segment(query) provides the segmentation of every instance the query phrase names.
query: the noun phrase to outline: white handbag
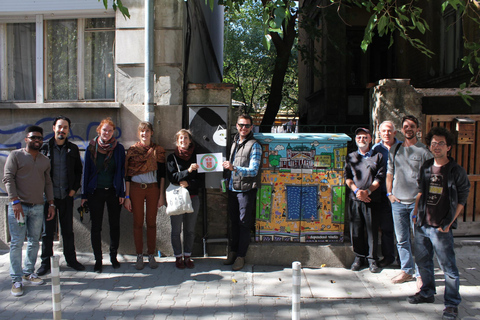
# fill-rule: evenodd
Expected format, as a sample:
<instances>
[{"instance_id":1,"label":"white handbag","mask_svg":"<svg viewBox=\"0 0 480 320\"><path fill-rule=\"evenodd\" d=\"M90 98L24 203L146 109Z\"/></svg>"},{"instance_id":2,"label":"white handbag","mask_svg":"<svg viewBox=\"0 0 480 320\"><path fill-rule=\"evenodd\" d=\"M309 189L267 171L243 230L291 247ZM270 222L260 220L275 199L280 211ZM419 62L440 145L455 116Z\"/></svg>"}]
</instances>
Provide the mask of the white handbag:
<instances>
[{"instance_id":1,"label":"white handbag","mask_svg":"<svg viewBox=\"0 0 480 320\"><path fill-rule=\"evenodd\" d=\"M169 215L178 215L186 213L190 213L194 211L193 208L189 192L186 188L171 183L166 190L166 199L167 203L166 214ZM178 171L180 171L175 155L174 156Z\"/></svg>"}]
</instances>

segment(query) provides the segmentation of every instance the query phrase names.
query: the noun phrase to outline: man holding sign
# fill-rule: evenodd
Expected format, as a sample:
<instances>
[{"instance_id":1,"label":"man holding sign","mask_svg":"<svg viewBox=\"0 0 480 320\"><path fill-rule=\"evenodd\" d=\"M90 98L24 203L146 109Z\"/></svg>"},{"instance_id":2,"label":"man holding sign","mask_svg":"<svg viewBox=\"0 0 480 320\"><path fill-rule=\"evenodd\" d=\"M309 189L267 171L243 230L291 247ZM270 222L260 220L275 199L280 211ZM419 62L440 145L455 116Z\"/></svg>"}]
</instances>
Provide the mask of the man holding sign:
<instances>
[{"instance_id":1,"label":"man holding sign","mask_svg":"<svg viewBox=\"0 0 480 320\"><path fill-rule=\"evenodd\" d=\"M236 271L240 270L244 267L246 255L250 241L250 232L254 222L254 215L257 187L259 184L259 170L262 152L261 145L253 138L252 125L252 117L246 113L238 117L236 127L238 132L235 136L231 149L229 161L223 162L223 167L228 170L230 174L228 188L228 210L231 223L231 245L225 265L232 265L232 270Z\"/></svg>"}]
</instances>

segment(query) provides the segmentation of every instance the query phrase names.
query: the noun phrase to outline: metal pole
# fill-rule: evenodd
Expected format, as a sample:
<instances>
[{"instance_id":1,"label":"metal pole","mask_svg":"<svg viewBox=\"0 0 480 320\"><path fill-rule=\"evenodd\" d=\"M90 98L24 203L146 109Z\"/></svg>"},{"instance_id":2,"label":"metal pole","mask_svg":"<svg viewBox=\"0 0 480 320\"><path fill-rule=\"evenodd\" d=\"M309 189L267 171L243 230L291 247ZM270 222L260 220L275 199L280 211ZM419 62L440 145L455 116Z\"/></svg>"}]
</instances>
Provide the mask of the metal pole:
<instances>
[{"instance_id":1,"label":"metal pole","mask_svg":"<svg viewBox=\"0 0 480 320\"><path fill-rule=\"evenodd\" d=\"M297 261L296 261L292 263L292 320L299 320L300 318L300 300L301 296L300 292L301 286L301 263Z\"/></svg>"},{"instance_id":2,"label":"metal pole","mask_svg":"<svg viewBox=\"0 0 480 320\"><path fill-rule=\"evenodd\" d=\"M155 106L154 99L154 29L154 0L146 0L145 3L145 121L148 121L154 125L154 116L155 112L154 107Z\"/></svg>"},{"instance_id":3,"label":"metal pole","mask_svg":"<svg viewBox=\"0 0 480 320\"><path fill-rule=\"evenodd\" d=\"M51 263L51 270L52 292L53 315L53 320L61 320L62 316L61 315L61 298L60 287L59 264L59 256L55 255L50 257Z\"/></svg>"}]
</instances>

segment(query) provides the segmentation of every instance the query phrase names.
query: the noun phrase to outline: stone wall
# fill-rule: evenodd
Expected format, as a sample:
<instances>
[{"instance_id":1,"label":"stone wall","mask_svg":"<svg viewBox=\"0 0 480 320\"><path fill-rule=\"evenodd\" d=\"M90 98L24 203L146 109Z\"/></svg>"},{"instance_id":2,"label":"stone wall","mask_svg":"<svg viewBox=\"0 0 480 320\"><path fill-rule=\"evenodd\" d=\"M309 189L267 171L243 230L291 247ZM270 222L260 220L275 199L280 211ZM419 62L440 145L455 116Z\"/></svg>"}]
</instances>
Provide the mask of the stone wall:
<instances>
[{"instance_id":1,"label":"stone wall","mask_svg":"<svg viewBox=\"0 0 480 320\"><path fill-rule=\"evenodd\" d=\"M396 139L403 140L403 136L400 131L402 126L401 121L403 116L408 115L414 115L420 122L421 127L423 119L421 101L422 95L416 92L414 88L410 84L410 79L385 79L379 81L378 85L372 88L370 92L370 120L375 137L379 138L378 129L379 124L386 120L394 121L393 122L397 131Z\"/></svg>"}]
</instances>

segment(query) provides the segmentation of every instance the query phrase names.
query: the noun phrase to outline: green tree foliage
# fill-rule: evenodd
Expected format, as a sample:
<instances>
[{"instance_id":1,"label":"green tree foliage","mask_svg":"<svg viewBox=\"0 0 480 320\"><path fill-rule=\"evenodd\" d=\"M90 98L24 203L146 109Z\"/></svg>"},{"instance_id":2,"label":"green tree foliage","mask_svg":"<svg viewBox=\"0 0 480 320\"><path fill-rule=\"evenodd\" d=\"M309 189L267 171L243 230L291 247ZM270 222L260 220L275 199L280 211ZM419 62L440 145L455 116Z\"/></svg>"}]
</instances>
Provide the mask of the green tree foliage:
<instances>
[{"instance_id":1,"label":"green tree foliage","mask_svg":"<svg viewBox=\"0 0 480 320\"><path fill-rule=\"evenodd\" d=\"M293 70L296 70L296 55L295 46L297 38L297 17L298 9L294 1L284 0L264 0L260 1L254 0L219 0L219 4L226 6L227 15L235 13L244 16L241 12L251 6L258 9L254 12L259 16L246 18L255 20L256 30L248 30L257 37L262 30L262 41L256 43L253 47L262 42L266 50L274 49L273 53L268 51L266 55L261 55L262 61L254 57L249 62L264 70L270 70L269 73L265 73L249 86L253 88L268 79L269 85L266 91L268 95L266 102L266 107L260 130L268 133L281 106L296 107L297 99L297 77ZM258 65L264 61L268 61L267 56L270 60L270 69L264 69ZM246 103L250 106L255 103L255 95L249 95L254 98ZM248 79L254 79L256 74L248 75ZM243 33L247 28L255 29L251 26L246 28L241 27ZM252 47L246 45L247 53ZM238 47L246 44L239 42ZM228 68L234 66L229 62ZM211 6L214 0L209 0ZM257 93L262 91L257 87ZM231 73L228 69L226 73Z\"/></svg>"},{"instance_id":2,"label":"green tree foliage","mask_svg":"<svg viewBox=\"0 0 480 320\"><path fill-rule=\"evenodd\" d=\"M262 43L264 36L261 14L263 9L261 3L255 2L248 0L243 7L238 10L231 10L225 13L224 73L224 82L231 83L235 85L234 99L243 103L246 106L244 112L249 113L256 112L259 106L264 104L266 100L265 94L268 90L269 82L272 72L272 66L274 62L274 58L272 54Z\"/></svg>"},{"instance_id":3,"label":"green tree foliage","mask_svg":"<svg viewBox=\"0 0 480 320\"><path fill-rule=\"evenodd\" d=\"M265 38L262 18L263 6L261 2L251 0L247 0L239 10L230 10L225 13L224 82L233 83L236 89L233 95L233 99L243 102L247 113L260 112L262 108L268 101L271 80L275 63L275 51L267 48L263 42ZM291 56L282 91L282 100L281 109L296 111L298 94L296 65L297 61L296 48L292 47L293 52Z\"/></svg>"},{"instance_id":4,"label":"green tree foliage","mask_svg":"<svg viewBox=\"0 0 480 320\"><path fill-rule=\"evenodd\" d=\"M364 38L361 45L362 49L366 51L371 43L375 33L381 36L390 36L390 46L394 40L394 34L398 34L412 46L424 54L430 57L435 53L428 49L422 40L412 35L417 34L425 34L431 30L426 21L421 5L426 2L423 0L412 0L408 1L392 0L329 0L331 5L342 6L355 5L364 9L371 14L370 18L365 29ZM468 86L478 86L480 77L480 44L478 38L472 39L467 38L464 33L463 40L466 55L462 59L464 68L468 68L472 76L469 84L463 83L459 88L463 90ZM478 28L480 28L480 4L478 0L443 0L441 8L442 15L450 6L460 14L465 26L465 21L471 22ZM470 105L470 100L474 100L467 93L472 93L467 90L459 93L466 103Z\"/></svg>"}]
</instances>

